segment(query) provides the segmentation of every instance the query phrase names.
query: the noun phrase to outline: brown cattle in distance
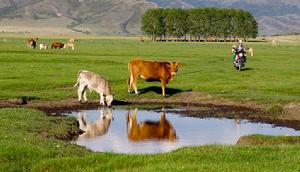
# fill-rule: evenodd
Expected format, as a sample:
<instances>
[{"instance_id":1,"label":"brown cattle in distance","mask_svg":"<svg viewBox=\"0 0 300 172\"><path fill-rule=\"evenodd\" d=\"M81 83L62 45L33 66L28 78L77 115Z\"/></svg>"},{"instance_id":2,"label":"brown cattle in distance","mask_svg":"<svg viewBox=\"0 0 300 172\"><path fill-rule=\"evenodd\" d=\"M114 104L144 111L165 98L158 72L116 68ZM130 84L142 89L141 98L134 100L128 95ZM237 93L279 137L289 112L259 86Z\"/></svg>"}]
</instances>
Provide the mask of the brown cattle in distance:
<instances>
[{"instance_id":1,"label":"brown cattle in distance","mask_svg":"<svg viewBox=\"0 0 300 172\"><path fill-rule=\"evenodd\" d=\"M141 42L145 42L144 41L143 37L139 37L139 41Z\"/></svg>"},{"instance_id":2,"label":"brown cattle in distance","mask_svg":"<svg viewBox=\"0 0 300 172\"><path fill-rule=\"evenodd\" d=\"M52 49L59 49L64 48L64 44L60 42L53 42L51 48Z\"/></svg>"},{"instance_id":3,"label":"brown cattle in distance","mask_svg":"<svg viewBox=\"0 0 300 172\"><path fill-rule=\"evenodd\" d=\"M147 61L139 59L135 59L137 60L131 60L128 64L129 75L128 76L128 93L130 93L132 85L136 94L138 94L137 85L137 81L139 77L147 81L160 81L161 83L162 91L162 95L165 96L165 90L166 84L170 82L176 74L176 71L177 73L179 67L179 63L177 62L167 62Z\"/></svg>"},{"instance_id":4,"label":"brown cattle in distance","mask_svg":"<svg viewBox=\"0 0 300 172\"><path fill-rule=\"evenodd\" d=\"M246 53L250 54L250 56L253 56L253 48L249 47L251 48L248 48L246 49Z\"/></svg>"},{"instance_id":5,"label":"brown cattle in distance","mask_svg":"<svg viewBox=\"0 0 300 172\"><path fill-rule=\"evenodd\" d=\"M139 124L137 124L136 113L137 113L137 109L136 108L132 115L130 115L129 111L127 114L127 135L129 140L135 141L156 140L161 140L176 141L176 134L175 130L172 125L167 119L166 121L165 112L164 108L162 111L161 117L159 121L146 121L142 122Z\"/></svg>"},{"instance_id":6,"label":"brown cattle in distance","mask_svg":"<svg viewBox=\"0 0 300 172\"><path fill-rule=\"evenodd\" d=\"M36 47L36 43L37 45L38 38L32 39L34 38L30 38L26 40L26 45L27 43L28 47L35 49Z\"/></svg>"}]
</instances>

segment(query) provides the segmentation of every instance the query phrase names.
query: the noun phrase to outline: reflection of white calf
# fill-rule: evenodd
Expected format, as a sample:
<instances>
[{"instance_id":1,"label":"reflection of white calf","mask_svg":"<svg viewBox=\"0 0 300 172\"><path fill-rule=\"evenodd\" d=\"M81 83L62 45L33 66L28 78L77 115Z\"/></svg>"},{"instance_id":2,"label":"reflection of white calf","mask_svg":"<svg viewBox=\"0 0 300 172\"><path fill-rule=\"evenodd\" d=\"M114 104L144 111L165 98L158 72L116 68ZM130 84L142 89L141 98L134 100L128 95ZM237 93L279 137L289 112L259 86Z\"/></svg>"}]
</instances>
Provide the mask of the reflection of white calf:
<instances>
[{"instance_id":1,"label":"reflection of white calf","mask_svg":"<svg viewBox=\"0 0 300 172\"><path fill-rule=\"evenodd\" d=\"M108 131L111 121L113 118L112 109L110 108L101 108L99 118L95 121L91 122L87 122L86 119L86 114L83 112L79 112L77 116L77 119L79 123L79 128L84 131L84 133L80 135L78 139L85 138L93 138L97 136L101 136L106 134Z\"/></svg>"}]
</instances>

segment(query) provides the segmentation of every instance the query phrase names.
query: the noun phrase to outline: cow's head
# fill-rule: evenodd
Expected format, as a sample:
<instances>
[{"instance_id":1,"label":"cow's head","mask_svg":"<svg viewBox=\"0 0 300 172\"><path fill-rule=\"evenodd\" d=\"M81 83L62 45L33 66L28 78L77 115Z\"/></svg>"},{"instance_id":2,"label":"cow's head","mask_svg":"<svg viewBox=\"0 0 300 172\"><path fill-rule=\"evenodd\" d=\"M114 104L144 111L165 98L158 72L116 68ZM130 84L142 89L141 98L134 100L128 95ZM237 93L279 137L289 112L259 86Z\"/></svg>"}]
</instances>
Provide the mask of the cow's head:
<instances>
[{"instance_id":1,"label":"cow's head","mask_svg":"<svg viewBox=\"0 0 300 172\"><path fill-rule=\"evenodd\" d=\"M177 62L169 62L169 64L167 64L167 66L172 76L176 75L177 72L179 67L179 63Z\"/></svg>"},{"instance_id":2,"label":"cow's head","mask_svg":"<svg viewBox=\"0 0 300 172\"><path fill-rule=\"evenodd\" d=\"M107 106L109 106L110 107L113 100L113 95L110 95L106 96L106 102Z\"/></svg>"}]
</instances>

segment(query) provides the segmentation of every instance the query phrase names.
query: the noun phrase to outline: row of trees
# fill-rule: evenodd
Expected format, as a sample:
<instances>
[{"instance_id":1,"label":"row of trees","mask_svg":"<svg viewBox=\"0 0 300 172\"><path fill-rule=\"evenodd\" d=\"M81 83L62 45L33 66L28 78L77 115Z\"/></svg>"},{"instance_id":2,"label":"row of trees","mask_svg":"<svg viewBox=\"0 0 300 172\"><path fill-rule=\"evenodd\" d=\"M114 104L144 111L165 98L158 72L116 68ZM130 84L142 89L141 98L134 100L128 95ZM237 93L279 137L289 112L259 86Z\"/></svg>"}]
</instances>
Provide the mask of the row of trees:
<instances>
[{"instance_id":1,"label":"row of trees","mask_svg":"<svg viewBox=\"0 0 300 172\"><path fill-rule=\"evenodd\" d=\"M185 41L189 40L192 41L235 41L239 38L243 38L246 42L250 38L255 38L257 35L257 23L254 17L249 12L238 9L230 9L208 8L185 9L173 8L159 8L157 9L149 9L142 17L142 24L141 29L145 34L150 36L152 40L170 40Z\"/></svg>"}]
</instances>

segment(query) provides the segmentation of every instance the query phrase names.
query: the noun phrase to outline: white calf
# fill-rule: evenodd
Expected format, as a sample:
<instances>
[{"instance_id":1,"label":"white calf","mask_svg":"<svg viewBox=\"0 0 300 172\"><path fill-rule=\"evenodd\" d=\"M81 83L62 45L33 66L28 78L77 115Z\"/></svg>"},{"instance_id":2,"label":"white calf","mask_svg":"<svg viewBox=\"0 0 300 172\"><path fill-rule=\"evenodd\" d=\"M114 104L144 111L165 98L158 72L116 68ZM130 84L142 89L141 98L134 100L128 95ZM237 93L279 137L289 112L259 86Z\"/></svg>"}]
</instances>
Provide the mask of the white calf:
<instances>
[{"instance_id":1,"label":"white calf","mask_svg":"<svg viewBox=\"0 0 300 172\"><path fill-rule=\"evenodd\" d=\"M64 47L64 48L69 49L70 47L73 51L75 48L75 47L74 43L69 42L65 44Z\"/></svg>"},{"instance_id":2,"label":"white calf","mask_svg":"<svg viewBox=\"0 0 300 172\"><path fill-rule=\"evenodd\" d=\"M39 46L40 50L43 49L48 49L48 45L44 44L40 44Z\"/></svg>"},{"instance_id":3,"label":"white calf","mask_svg":"<svg viewBox=\"0 0 300 172\"><path fill-rule=\"evenodd\" d=\"M100 96L100 105L105 105L105 101L107 106L111 106L111 104L113 100L113 96L111 90L111 88L109 82L105 77L101 76L89 71L81 70L78 73L77 78L77 82L74 86L74 87L78 86L78 101L81 102L82 102L82 96L83 98L83 103L84 103L87 101L86 94L87 87L91 92L93 90L99 94Z\"/></svg>"}]
</instances>

